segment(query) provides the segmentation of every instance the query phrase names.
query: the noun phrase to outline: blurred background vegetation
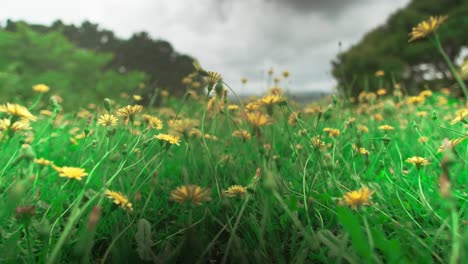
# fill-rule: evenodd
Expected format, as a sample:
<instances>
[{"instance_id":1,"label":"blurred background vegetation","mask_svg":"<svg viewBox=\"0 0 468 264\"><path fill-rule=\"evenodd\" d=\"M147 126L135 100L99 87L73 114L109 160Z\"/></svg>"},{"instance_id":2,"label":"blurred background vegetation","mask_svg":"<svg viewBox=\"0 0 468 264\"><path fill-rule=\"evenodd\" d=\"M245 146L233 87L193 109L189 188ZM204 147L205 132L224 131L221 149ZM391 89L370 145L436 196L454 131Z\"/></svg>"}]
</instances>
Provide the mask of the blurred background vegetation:
<instances>
[{"instance_id":1,"label":"blurred background vegetation","mask_svg":"<svg viewBox=\"0 0 468 264\"><path fill-rule=\"evenodd\" d=\"M333 62L333 75L339 83L339 88L347 94L355 96L361 91L370 87L374 89L385 88L391 91L393 80L401 84L410 92L417 92L424 89L425 84L431 88L454 83L448 67L429 40L424 39L408 43L408 35L412 28L422 21L427 19L431 16L442 15L449 15L448 20L442 25L438 31L442 44L449 58L453 61L460 57L462 51L468 49L468 0L449 0L445 1L433 0L413 0L407 7L396 12L390 16L386 23L367 33L360 42L353 46L348 50L341 52ZM379 70L383 70L386 74L380 78L375 78L374 73ZM459 88L453 91L459 92Z\"/></svg>"},{"instance_id":2,"label":"blurred background vegetation","mask_svg":"<svg viewBox=\"0 0 468 264\"><path fill-rule=\"evenodd\" d=\"M36 84L43 83L51 87L53 92L63 97L65 106L73 108L108 97L118 97L121 93L142 95L147 102L155 92L165 89L170 90L172 95L181 96L185 91L185 87L180 80L193 71L192 58L186 55L178 54L167 41L151 39L146 32L137 33L127 40L117 38L112 31L101 29L97 25L86 21L80 26L66 25L59 21L54 22L50 27L41 25L28 25L27 23L8 20L6 26L0 30L0 95L6 98L14 98L18 100L28 99L32 97L31 87Z\"/></svg>"}]
</instances>

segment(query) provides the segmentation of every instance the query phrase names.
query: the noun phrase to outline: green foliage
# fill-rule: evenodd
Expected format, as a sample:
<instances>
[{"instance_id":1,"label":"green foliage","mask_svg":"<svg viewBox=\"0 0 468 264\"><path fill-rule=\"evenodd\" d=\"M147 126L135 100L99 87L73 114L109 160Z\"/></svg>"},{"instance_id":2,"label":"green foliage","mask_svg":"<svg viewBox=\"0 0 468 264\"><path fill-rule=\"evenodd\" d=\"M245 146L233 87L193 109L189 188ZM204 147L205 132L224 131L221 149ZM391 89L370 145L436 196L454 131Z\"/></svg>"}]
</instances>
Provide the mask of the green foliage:
<instances>
[{"instance_id":1,"label":"green foliage","mask_svg":"<svg viewBox=\"0 0 468 264\"><path fill-rule=\"evenodd\" d=\"M5 98L15 98L15 100L27 100L33 97L32 86L36 84L43 83L51 87L51 94L58 94L63 97L65 106L75 108L97 100L102 100L107 94L119 94L123 92L131 93L138 85L146 79L145 75L140 72L131 72L124 74L108 69L107 66L113 58L112 54L108 53L99 54L95 52L77 48L59 32L41 33L35 31L23 24L17 24L15 32L0 30L0 79L0 95Z\"/></svg>"},{"instance_id":2,"label":"green foliage","mask_svg":"<svg viewBox=\"0 0 468 264\"><path fill-rule=\"evenodd\" d=\"M108 67L117 71L139 71L143 72L147 75L150 86L140 93L145 98L150 98L154 92L155 87L162 87L170 91L172 95L181 96L186 92L186 86L180 81L193 71L193 59L189 56L176 52L170 43L164 40L159 39L155 40L145 32L135 33L128 39L123 39L116 37L112 31L106 29L102 29L96 24L86 21L79 26L71 25L67 25L58 20L49 27L41 25L31 25L32 28L41 32L60 32L71 42L78 47L99 52L105 52L114 54L114 56L108 63ZM6 26L6 30L16 32L18 23L9 20Z\"/></svg>"},{"instance_id":3,"label":"green foliage","mask_svg":"<svg viewBox=\"0 0 468 264\"><path fill-rule=\"evenodd\" d=\"M420 22L427 19L431 16L448 15L449 19L437 30L447 55L452 61L457 58L463 48L467 48L468 38L468 2L459 0L449 1L436 1L414 0L406 7L399 10L389 17L386 23L367 33L361 41L346 51L340 53L333 62L333 76L338 80L342 91L355 96L369 86L374 90L384 87L391 90L395 81L405 84L408 90L418 91L424 88L424 82L440 83L440 78L446 83L453 80L448 71L448 67L434 46L426 38L408 44L408 35L415 26ZM381 78L375 78L374 73L379 70L385 71L386 75ZM437 72L442 76L426 76L433 72Z\"/></svg>"}]
</instances>

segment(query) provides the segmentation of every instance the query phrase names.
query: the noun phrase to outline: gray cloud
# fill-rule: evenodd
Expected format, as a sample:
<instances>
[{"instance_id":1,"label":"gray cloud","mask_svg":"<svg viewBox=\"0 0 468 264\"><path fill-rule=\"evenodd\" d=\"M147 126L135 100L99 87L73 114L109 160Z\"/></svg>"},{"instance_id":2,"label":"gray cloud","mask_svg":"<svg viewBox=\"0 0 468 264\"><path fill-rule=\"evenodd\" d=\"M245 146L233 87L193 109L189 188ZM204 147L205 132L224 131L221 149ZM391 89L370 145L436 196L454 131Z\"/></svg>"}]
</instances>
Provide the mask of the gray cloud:
<instances>
[{"instance_id":1,"label":"gray cloud","mask_svg":"<svg viewBox=\"0 0 468 264\"><path fill-rule=\"evenodd\" d=\"M65 22L78 24L87 19L115 32L122 37L129 37L133 32L148 31L152 37L166 39L181 53L189 54L199 59L205 68L220 72L229 83L240 92L258 93L266 90L265 71L272 67L279 73L284 70L289 70L292 74L288 86L292 91L313 90L331 90L334 82L331 76L331 61L338 52L338 42L342 41L344 50L358 41L367 32L385 21L387 16L397 9L407 4L410 0L329 0L325 1L287 0L200 0L196 1L174 0L136 0L131 2L123 0L103 0L99 1L87 0L76 1L44 0L40 2L25 0L7 1L0 11L0 17L26 20L31 22L48 24L57 19L61 19ZM250 79L247 86L242 89L239 81L242 76Z\"/></svg>"}]
</instances>

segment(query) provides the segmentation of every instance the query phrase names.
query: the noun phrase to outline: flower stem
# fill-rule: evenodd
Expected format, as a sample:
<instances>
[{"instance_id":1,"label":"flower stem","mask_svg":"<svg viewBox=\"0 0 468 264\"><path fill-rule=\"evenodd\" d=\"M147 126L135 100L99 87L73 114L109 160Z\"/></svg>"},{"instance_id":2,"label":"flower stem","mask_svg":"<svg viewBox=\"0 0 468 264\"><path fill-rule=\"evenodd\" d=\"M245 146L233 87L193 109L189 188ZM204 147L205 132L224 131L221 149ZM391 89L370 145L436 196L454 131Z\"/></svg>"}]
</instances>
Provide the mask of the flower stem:
<instances>
[{"instance_id":1,"label":"flower stem","mask_svg":"<svg viewBox=\"0 0 468 264\"><path fill-rule=\"evenodd\" d=\"M463 80L457 72L454 65L453 64L442 47L438 34L434 32L434 35L433 42L439 52L440 53L447 64L452 75L455 79L459 85L462 90L466 100L468 100L468 91L466 86Z\"/></svg>"}]
</instances>

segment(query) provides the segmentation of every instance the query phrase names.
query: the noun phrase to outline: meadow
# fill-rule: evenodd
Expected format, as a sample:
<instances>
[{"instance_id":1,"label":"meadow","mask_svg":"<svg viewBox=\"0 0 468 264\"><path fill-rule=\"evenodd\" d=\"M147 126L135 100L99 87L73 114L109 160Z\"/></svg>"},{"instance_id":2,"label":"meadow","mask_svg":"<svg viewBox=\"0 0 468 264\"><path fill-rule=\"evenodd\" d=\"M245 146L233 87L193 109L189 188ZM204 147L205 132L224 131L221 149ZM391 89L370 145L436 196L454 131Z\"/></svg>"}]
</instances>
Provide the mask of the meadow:
<instances>
[{"instance_id":1,"label":"meadow","mask_svg":"<svg viewBox=\"0 0 468 264\"><path fill-rule=\"evenodd\" d=\"M354 97L339 94L306 104L297 103L284 95L280 82L289 79L289 72L283 72L269 91L263 97L247 99L237 105L229 101L227 94L232 92L220 74L196 67L197 71L183 80L189 84L202 80L202 84L188 91L183 98L176 98L166 91L159 93L160 106L152 108L140 105L141 95L124 93L95 102L77 111L64 111L62 97L45 84L33 85L34 100L13 102L3 97L0 106L0 190L0 262L5 263L355 263L464 263L468 260L468 206L468 107L454 87L426 89L416 94L411 94L396 81L389 87L375 87ZM387 73L379 70L374 77L377 81Z\"/></svg>"}]
</instances>

